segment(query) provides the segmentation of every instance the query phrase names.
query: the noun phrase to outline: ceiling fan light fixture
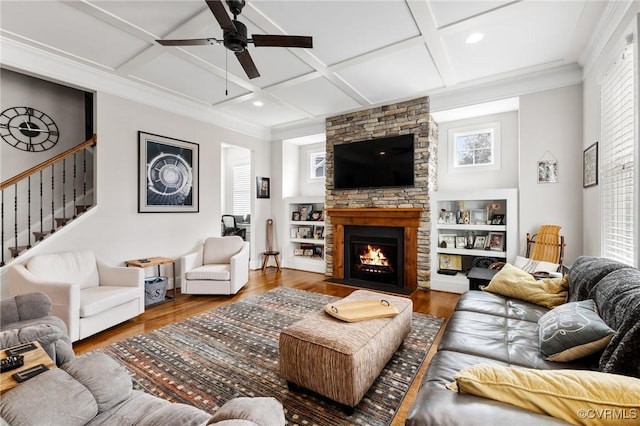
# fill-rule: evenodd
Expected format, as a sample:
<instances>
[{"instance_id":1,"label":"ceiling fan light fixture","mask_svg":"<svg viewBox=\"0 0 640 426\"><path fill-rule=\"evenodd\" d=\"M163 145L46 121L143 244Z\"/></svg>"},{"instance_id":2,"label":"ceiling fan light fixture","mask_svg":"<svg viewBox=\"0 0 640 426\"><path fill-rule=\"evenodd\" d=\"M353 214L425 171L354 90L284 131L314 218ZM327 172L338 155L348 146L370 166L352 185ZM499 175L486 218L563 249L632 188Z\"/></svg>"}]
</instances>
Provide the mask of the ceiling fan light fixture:
<instances>
[{"instance_id":1,"label":"ceiling fan light fixture","mask_svg":"<svg viewBox=\"0 0 640 426\"><path fill-rule=\"evenodd\" d=\"M468 44L473 44L477 43L483 39L484 38L484 34L479 32L475 32L471 34L464 40Z\"/></svg>"}]
</instances>

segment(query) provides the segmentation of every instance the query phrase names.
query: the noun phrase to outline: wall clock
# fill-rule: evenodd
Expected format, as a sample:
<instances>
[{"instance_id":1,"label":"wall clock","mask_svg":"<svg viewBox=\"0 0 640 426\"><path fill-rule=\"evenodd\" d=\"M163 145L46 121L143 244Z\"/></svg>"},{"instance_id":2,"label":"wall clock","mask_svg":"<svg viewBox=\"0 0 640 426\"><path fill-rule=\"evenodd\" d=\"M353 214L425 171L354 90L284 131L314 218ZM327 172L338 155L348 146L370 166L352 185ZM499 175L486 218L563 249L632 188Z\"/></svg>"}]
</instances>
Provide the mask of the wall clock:
<instances>
[{"instance_id":1,"label":"wall clock","mask_svg":"<svg viewBox=\"0 0 640 426\"><path fill-rule=\"evenodd\" d=\"M3 111L0 115L0 135L5 142L18 149L31 152L41 152L52 148L58 142L59 136L59 130L53 119L48 115L36 109L29 107L18 106L9 108Z\"/></svg>"}]
</instances>

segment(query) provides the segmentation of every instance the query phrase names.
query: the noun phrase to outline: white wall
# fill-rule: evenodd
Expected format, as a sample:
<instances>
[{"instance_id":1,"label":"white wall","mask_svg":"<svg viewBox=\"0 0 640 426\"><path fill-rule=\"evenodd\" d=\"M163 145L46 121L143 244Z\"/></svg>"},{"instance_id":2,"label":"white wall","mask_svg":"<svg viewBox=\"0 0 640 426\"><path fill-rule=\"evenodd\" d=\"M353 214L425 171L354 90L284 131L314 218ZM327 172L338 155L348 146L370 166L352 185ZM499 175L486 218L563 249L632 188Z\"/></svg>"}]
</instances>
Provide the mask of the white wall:
<instances>
[{"instance_id":1,"label":"white wall","mask_svg":"<svg viewBox=\"0 0 640 426\"><path fill-rule=\"evenodd\" d=\"M221 195L221 144L227 143L252 149L253 169L258 175L268 176L270 168L270 144L264 141L111 95L97 93L97 206L96 211L65 232L64 237L54 239L37 250L37 254L82 249L91 249L108 263L123 265L123 260L154 256L165 256L177 258L193 250L208 236L220 235ZM142 214L137 212L138 164L138 130L198 143L200 148L200 176L199 213L150 213ZM263 232L251 232L255 236L251 251L252 267L258 267L262 261L258 254L266 244ZM271 200L257 200L252 216L256 223L265 223L270 213ZM2 298L8 295L6 279L2 279L1 288ZM19 258L20 262L25 261L31 254L27 253ZM170 275L170 269L162 273Z\"/></svg>"},{"instance_id":2,"label":"white wall","mask_svg":"<svg viewBox=\"0 0 640 426\"><path fill-rule=\"evenodd\" d=\"M583 228L582 211L582 85L573 85L567 87L520 96L520 150L519 169L520 253L525 251L525 236L526 232L535 233L540 225L547 224L561 225L561 233L566 237L565 264L570 265L583 253L582 232ZM550 155L558 159L558 183L537 183L537 162L541 159L548 159Z\"/></svg>"},{"instance_id":3,"label":"white wall","mask_svg":"<svg viewBox=\"0 0 640 426\"><path fill-rule=\"evenodd\" d=\"M473 189L514 188L518 187L518 152L519 148L518 115L517 111L488 115L461 120L452 121L438 124L438 172L437 187L438 191L467 190L471 187L469 182L473 182ZM448 154L448 136L449 130L473 125L481 125L493 122L500 122L501 134L501 165L500 169L478 172L473 171L458 173L449 173L448 168L449 161Z\"/></svg>"},{"instance_id":4,"label":"white wall","mask_svg":"<svg viewBox=\"0 0 640 426\"><path fill-rule=\"evenodd\" d=\"M325 196L325 183L324 179L319 180L310 178L310 167L309 154L313 152L324 152L326 148L326 143L316 143L314 144L304 145L299 147L299 165L298 169L299 173L298 177L299 187L299 195L306 196Z\"/></svg>"}]
</instances>

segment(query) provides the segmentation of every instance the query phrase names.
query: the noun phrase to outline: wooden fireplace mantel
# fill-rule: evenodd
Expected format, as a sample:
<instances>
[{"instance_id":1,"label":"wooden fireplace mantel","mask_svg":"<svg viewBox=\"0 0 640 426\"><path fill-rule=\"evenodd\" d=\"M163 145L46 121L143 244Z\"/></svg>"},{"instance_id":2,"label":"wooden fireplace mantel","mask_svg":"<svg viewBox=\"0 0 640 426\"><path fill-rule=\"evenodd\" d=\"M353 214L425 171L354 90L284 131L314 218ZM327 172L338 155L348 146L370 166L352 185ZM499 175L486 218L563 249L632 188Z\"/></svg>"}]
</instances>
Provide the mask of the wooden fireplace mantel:
<instances>
[{"instance_id":1,"label":"wooden fireplace mantel","mask_svg":"<svg viewBox=\"0 0 640 426\"><path fill-rule=\"evenodd\" d=\"M326 213L333 227L333 278L344 279L344 225L365 226L404 227L404 288L412 290L417 289L417 262L418 240L417 230L420 224L420 219L423 209L419 208L327 208Z\"/></svg>"}]
</instances>

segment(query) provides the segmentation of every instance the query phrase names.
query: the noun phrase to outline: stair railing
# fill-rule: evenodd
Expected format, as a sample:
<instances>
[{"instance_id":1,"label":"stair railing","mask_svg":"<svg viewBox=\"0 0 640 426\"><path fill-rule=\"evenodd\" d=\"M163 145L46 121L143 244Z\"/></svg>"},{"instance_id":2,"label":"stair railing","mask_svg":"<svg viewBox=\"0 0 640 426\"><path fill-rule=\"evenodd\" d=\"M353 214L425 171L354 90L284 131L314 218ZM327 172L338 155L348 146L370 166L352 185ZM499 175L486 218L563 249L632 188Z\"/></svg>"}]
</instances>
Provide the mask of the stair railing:
<instances>
[{"instance_id":1,"label":"stair railing","mask_svg":"<svg viewBox=\"0 0 640 426\"><path fill-rule=\"evenodd\" d=\"M0 228L1 245L0 256L0 266L4 266L7 249L12 257L16 257L25 250L28 249L61 226L63 226L93 205L93 199L89 202L88 192L92 192L92 188L88 188L88 184L93 182L93 177L88 175L87 160L87 152L92 153L91 148L97 144L97 138L95 135L90 139L55 156L1 183L0 212L1 221ZM45 205L50 204L50 230L44 230L49 218L45 217ZM13 215L6 214L5 203L13 204ZM70 180L67 177L67 165L73 163ZM72 197L72 206L67 206L67 195ZM38 202L33 201L32 192L38 193ZM33 216L39 217L39 224L32 224ZM13 229L12 235L6 236L6 228ZM32 191L32 181L37 181L35 190ZM32 225L40 230L32 233ZM72 214L67 214L67 208L72 209ZM82 164L78 173L78 163ZM51 185L45 185L48 179Z\"/></svg>"}]
</instances>

